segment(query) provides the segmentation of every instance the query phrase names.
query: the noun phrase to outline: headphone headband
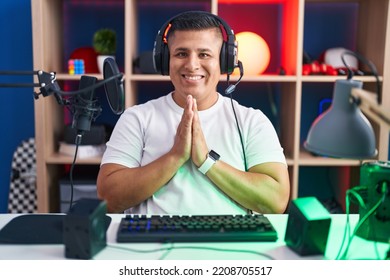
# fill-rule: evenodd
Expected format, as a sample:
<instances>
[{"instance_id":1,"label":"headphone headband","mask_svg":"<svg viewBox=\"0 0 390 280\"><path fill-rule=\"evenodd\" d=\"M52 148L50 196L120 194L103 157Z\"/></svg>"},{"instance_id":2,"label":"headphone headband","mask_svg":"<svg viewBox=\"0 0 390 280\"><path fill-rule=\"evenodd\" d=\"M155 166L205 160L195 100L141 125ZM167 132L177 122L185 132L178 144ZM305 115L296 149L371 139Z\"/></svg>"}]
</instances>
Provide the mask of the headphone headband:
<instances>
[{"instance_id":1,"label":"headphone headband","mask_svg":"<svg viewBox=\"0 0 390 280\"><path fill-rule=\"evenodd\" d=\"M220 66L221 74L226 74L230 75L238 65L237 48L237 42L233 31L227 23L221 18L214 14L202 11L192 11L188 12L181 13L171 18L163 24L157 34L154 44L153 55L153 59L155 70L163 75L169 75L169 50L167 40L167 36L170 29L173 21L177 18L181 17L182 15L191 13L196 14L204 14L212 17L218 21L222 25L224 30L227 37L227 40L223 42L220 53Z\"/></svg>"}]
</instances>

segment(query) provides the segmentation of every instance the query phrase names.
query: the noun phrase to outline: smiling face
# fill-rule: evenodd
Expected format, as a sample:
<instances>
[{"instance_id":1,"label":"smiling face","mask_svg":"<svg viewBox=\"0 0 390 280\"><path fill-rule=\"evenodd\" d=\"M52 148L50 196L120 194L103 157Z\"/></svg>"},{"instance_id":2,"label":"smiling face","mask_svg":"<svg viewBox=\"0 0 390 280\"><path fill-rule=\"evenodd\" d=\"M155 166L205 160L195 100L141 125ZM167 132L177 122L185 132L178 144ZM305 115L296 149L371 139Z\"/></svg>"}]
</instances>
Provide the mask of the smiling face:
<instances>
[{"instance_id":1,"label":"smiling face","mask_svg":"<svg viewBox=\"0 0 390 280\"><path fill-rule=\"evenodd\" d=\"M177 30L170 35L168 43L170 54L169 72L171 80L175 88L173 95L174 100L180 107L185 107L187 95L192 95L197 101L199 111L206 109L213 105L218 99L216 88L220 78L220 62L219 60L222 43L222 37L219 28L211 28L203 30L184 30L186 31Z\"/></svg>"}]
</instances>

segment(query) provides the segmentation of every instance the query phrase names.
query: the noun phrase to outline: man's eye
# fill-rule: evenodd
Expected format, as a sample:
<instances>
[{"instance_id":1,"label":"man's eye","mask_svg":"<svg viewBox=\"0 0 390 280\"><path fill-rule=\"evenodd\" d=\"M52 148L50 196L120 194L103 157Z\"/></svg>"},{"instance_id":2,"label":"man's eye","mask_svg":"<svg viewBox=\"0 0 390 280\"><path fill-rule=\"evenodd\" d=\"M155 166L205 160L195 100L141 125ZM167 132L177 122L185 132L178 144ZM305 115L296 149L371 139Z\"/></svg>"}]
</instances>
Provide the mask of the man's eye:
<instances>
[{"instance_id":1,"label":"man's eye","mask_svg":"<svg viewBox=\"0 0 390 280\"><path fill-rule=\"evenodd\" d=\"M202 58L207 58L211 56L207 53L200 53L200 55L198 55Z\"/></svg>"},{"instance_id":2,"label":"man's eye","mask_svg":"<svg viewBox=\"0 0 390 280\"><path fill-rule=\"evenodd\" d=\"M188 55L184 52L180 52L175 55L178 57L185 57Z\"/></svg>"}]
</instances>

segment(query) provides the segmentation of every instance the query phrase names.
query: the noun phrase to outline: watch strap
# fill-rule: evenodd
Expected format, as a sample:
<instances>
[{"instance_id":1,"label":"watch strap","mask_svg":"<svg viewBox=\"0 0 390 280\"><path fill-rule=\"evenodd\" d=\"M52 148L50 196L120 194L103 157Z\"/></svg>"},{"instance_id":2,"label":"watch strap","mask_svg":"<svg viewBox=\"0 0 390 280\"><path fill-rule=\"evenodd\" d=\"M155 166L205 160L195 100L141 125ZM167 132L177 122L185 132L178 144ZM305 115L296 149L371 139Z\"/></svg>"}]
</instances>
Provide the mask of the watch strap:
<instances>
[{"instance_id":1,"label":"watch strap","mask_svg":"<svg viewBox=\"0 0 390 280\"><path fill-rule=\"evenodd\" d=\"M211 167L215 164L215 159L214 161L211 157L207 156L206 160L204 162L198 169L202 174L206 174Z\"/></svg>"},{"instance_id":2,"label":"watch strap","mask_svg":"<svg viewBox=\"0 0 390 280\"><path fill-rule=\"evenodd\" d=\"M220 158L219 154L212 150L208 153L206 160L204 162L198 169L201 173L205 175L208 171L215 163Z\"/></svg>"}]
</instances>

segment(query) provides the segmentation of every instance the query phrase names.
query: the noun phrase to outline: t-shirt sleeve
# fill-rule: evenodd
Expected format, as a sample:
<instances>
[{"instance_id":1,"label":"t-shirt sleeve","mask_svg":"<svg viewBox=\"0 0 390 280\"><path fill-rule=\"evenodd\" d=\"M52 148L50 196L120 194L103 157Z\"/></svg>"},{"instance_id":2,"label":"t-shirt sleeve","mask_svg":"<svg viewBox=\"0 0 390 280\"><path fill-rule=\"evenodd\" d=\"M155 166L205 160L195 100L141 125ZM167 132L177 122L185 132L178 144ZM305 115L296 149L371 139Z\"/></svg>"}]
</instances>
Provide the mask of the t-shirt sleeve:
<instances>
[{"instance_id":1,"label":"t-shirt sleeve","mask_svg":"<svg viewBox=\"0 0 390 280\"><path fill-rule=\"evenodd\" d=\"M258 114L253 115L247 123L249 127L247 129L247 139L246 143L247 162L248 168L252 167L256 165L268 162L278 162L286 164L286 159L277 134L275 129L273 125L269 119L260 111L256 110Z\"/></svg>"},{"instance_id":2,"label":"t-shirt sleeve","mask_svg":"<svg viewBox=\"0 0 390 280\"><path fill-rule=\"evenodd\" d=\"M140 166L143 148L142 129L141 118L137 115L137 111L136 107L132 107L124 112L119 119L116 124L109 140L106 144L106 149L101 161L101 165L108 163L114 163L126 166L127 167L136 167Z\"/></svg>"}]
</instances>

